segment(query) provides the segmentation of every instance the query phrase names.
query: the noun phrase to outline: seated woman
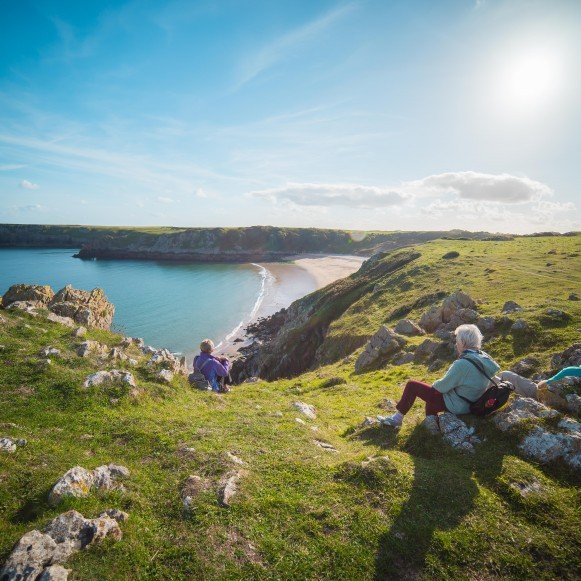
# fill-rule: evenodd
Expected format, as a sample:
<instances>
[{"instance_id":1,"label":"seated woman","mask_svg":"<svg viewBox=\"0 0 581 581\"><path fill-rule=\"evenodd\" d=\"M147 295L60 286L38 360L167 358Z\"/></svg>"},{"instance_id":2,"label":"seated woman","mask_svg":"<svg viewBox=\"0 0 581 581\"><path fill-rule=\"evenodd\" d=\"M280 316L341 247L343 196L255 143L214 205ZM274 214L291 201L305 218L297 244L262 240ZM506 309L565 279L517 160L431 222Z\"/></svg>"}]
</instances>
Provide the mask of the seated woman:
<instances>
[{"instance_id":1,"label":"seated woman","mask_svg":"<svg viewBox=\"0 0 581 581\"><path fill-rule=\"evenodd\" d=\"M230 361L225 357L215 357L212 353L214 349L214 343L209 339L204 339L200 345L200 354L194 358L193 364L195 369L201 372L211 385L213 391L221 392L226 391L230 390L225 384L225 379L229 377L230 367Z\"/></svg>"},{"instance_id":2,"label":"seated woman","mask_svg":"<svg viewBox=\"0 0 581 581\"><path fill-rule=\"evenodd\" d=\"M405 415L411 408L417 396L426 402L425 410L426 416L433 415L446 411L456 414L464 414L469 413L469 403L465 400L474 401L481 397L488 387L490 382L467 358L473 360L482 367L489 377L493 377L500 367L492 358L480 349L483 337L479 329L475 325L467 324L459 326L455 331L456 341L456 349L459 357L450 367L444 376L431 386L422 382L411 380L406 384L402 397L396 406L397 412L389 417L378 417L383 424L397 428L401 426Z\"/></svg>"}]
</instances>

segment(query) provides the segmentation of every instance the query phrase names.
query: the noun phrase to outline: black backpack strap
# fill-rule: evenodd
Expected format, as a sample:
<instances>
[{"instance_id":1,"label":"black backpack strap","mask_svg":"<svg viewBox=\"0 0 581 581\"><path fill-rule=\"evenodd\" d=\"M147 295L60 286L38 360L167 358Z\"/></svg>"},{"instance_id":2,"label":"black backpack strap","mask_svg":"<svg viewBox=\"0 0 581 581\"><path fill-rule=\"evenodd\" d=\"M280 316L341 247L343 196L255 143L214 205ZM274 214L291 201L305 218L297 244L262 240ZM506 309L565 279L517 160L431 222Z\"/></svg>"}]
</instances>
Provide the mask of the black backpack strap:
<instances>
[{"instance_id":1,"label":"black backpack strap","mask_svg":"<svg viewBox=\"0 0 581 581\"><path fill-rule=\"evenodd\" d=\"M202 370L211 359L207 358L201 366L197 368L199 372L202 372ZM196 363L199 357L200 356L196 356L194 359L194 371L196 368Z\"/></svg>"},{"instance_id":2,"label":"black backpack strap","mask_svg":"<svg viewBox=\"0 0 581 581\"><path fill-rule=\"evenodd\" d=\"M461 359L463 359L469 362L485 377L491 382L495 385L497 386L497 384L495 380L487 374L483 367L481 363L467 357L461 357Z\"/></svg>"}]
</instances>

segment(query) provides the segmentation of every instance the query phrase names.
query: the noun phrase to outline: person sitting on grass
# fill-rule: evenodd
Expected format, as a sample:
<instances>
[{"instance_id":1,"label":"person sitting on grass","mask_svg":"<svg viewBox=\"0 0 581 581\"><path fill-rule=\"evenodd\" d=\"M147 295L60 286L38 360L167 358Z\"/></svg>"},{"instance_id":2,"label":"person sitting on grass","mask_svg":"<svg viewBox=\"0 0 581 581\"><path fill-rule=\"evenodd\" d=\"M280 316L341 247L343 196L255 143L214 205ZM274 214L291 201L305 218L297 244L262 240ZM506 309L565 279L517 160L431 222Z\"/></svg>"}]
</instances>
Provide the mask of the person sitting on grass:
<instances>
[{"instance_id":1,"label":"person sitting on grass","mask_svg":"<svg viewBox=\"0 0 581 581\"><path fill-rule=\"evenodd\" d=\"M228 377L229 379L230 363L227 357L215 357L212 353L215 347L213 341L209 339L204 339L200 345L200 354L194 358L193 364L195 369L201 372L211 385L213 391L220 392L226 392L230 390L225 383Z\"/></svg>"},{"instance_id":2,"label":"person sitting on grass","mask_svg":"<svg viewBox=\"0 0 581 581\"><path fill-rule=\"evenodd\" d=\"M418 397L425 402L425 410L426 416L435 415L447 411L457 415L470 413L468 401L475 401L483 395L489 385L489 381L471 362L464 360L469 357L482 367L488 376L492 378L499 369L499 365L487 354L480 350L483 336L476 325L460 325L455 331L456 349L459 357L450 367L442 378L434 382L432 386L419 381L411 380L407 382L400 400L396 406L396 413L387 417L378 416L379 420L385 425L397 428L401 427L405 415L411 408Z\"/></svg>"}]
</instances>

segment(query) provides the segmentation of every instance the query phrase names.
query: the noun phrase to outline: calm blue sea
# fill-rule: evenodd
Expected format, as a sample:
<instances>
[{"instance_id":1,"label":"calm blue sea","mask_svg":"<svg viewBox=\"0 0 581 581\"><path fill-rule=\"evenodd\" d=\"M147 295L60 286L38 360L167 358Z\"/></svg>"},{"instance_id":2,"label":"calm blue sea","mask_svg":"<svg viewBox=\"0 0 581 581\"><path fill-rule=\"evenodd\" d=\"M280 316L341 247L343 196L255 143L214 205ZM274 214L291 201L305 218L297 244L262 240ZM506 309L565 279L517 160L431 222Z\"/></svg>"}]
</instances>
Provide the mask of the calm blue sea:
<instances>
[{"instance_id":1,"label":"calm blue sea","mask_svg":"<svg viewBox=\"0 0 581 581\"><path fill-rule=\"evenodd\" d=\"M73 258L74 249L0 249L0 293L4 294L8 287L15 283L50 284L55 291L68 284L85 290L101 287L116 308L113 329L130 336L141 337L150 345L169 348L173 351L188 354L196 350L202 338L209 337L218 343L243 321L247 321L264 289L267 271L256 265L194 264L179 264L162 262L117 260L82 260Z\"/></svg>"}]
</instances>

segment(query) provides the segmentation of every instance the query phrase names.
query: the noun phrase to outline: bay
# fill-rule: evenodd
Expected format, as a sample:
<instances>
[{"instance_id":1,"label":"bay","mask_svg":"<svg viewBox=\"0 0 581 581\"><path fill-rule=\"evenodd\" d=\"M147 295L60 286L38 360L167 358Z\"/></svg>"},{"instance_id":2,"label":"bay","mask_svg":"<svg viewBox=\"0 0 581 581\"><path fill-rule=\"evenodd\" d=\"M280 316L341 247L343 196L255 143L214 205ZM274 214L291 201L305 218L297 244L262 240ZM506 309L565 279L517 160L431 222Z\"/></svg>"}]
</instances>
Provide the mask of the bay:
<instances>
[{"instance_id":1,"label":"bay","mask_svg":"<svg viewBox=\"0 0 581 581\"><path fill-rule=\"evenodd\" d=\"M56 291L67 284L87 291L100 286L116 308L112 330L131 336L142 337L147 344L168 348L175 352L190 354L197 350L200 340L207 337L218 343L243 322L247 322L262 296L268 271L258 265L244 264L191 264L164 262L123 260L82 260L73 258L74 249L20 248L0 248L0 293L4 293L13 283L48 284Z\"/></svg>"}]
</instances>

